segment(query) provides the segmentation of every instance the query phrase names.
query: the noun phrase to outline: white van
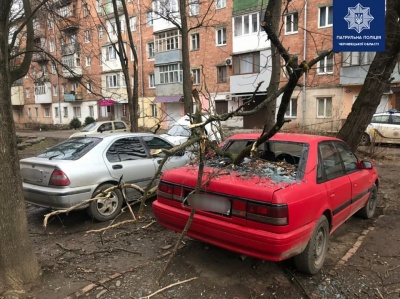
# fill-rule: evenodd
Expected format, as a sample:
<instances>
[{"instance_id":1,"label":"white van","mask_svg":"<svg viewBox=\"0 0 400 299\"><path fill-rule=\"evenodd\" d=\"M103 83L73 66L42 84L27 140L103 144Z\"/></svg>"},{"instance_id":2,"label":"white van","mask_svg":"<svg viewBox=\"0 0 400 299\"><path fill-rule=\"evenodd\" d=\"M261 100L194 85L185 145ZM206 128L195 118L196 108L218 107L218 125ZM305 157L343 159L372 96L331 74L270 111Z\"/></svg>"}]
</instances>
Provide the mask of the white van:
<instances>
[{"instance_id":1,"label":"white van","mask_svg":"<svg viewBox=\"0 0 400 299\"><path fill-rule=\"evenodd\" d=\"M162 134L161 137L162 137L175 145L179 145L187 141L191 134L191 130L188 128L191 124L189 116L183 116L175 123L171 126L166 134ZM205 133L208 137L210 141L216 141L218 144L221 140L221 136L216 123L212 122L205 125ZM204 122L208 119L208 115L202 115L202 121Z\"/></svg>"}]
</instances>

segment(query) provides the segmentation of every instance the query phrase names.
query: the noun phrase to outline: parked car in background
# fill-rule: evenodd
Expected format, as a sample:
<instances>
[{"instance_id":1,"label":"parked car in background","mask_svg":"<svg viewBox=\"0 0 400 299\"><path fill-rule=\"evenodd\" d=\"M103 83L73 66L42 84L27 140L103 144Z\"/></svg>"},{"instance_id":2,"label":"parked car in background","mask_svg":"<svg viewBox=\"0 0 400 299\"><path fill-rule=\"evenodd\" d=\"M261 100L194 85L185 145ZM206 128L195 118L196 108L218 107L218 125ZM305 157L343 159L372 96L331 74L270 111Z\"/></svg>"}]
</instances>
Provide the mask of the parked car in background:
<instances>
[{"instance_id":1,"label":"parked car in background","mask_svg":"<svg viewBox=\"0 0 400 299\"><path fill-rule=\"evenodd\" d=\"M129 132L129 127L125 122L121 121L97 121L99 122L94 122L89 124L86 126L81 130L71 135L70 137L85 136L90 134L103 133L110 133Z\"/></svg>"},{"instance_id":2,"label":"parked car in background","mask_svg":"<svg viewBox=\"0 0 400 299\"><path fill-rule=\"evenodd\" d=\"M330 137L296 134L279 134L258 147L257 158L248 158L234 168L226 167L231 162L225 158L214 157L207 161L202 181L203 185L199 194L192 193L197 183L198 167L193 165L164 172L160 179L156 200L153 204L153 211L160 224L170 229L181 232L185 226L192 208L197 209L187 234L191 237L220 247L257 258L273 261L280 261L293 257L297 268L307 273L315 274L322 268L327 252L329 235L354 214L367 218L373 217L376 207L379 182L378 174L371 162L359 160L342 140ZM238 153L245 147L253 143L259 134L234 135L221 145L226 152Z\"/></svg>"},{"instance_id":3,"label":"parked car in background","mask_svg":"<svg viewBox=\"0 0 400 299\"><path fill-rule=\"evenodd\" d=\"M189 116L184 116L175 123L170 127L166 134L162 134L161 136L175 145L179 145L185 143L189 139L191 135L191 131L189 127L191 124ZM210 141L214 141L219 143L221 141L221 137L217 126L215 122L211 122L205 125L205 129L204 134L207 135ZM202 120L203 122L208 119L208 115L203 115Z\"/></svg>"},{"instance_id":4,"label":"parked car in background","mask_svg":"<svg viewBox=\"0 0 400 299\"><path fill-rule=\"evenodd\" d=\"M364 133L361 140L360 145L368 145L372 142L373 143L379 143L400 144L400 114L396 109L392 109L387 112L374 114L372 118L370 123Z\"/></svg>"},{"instance_id":5,"label":"parked car in background","mask_svg":"<svg viewBox=\"0 0 400 299\"><path fill-rule=\"evenodd\" d=\"M119 134L95 134L79 137L72 137L58 144L35 157L20 159L20 171L23 181L23 189L25 200L34 205L56 209L68 208L83 201L94 197L100 190L108 188L117 184L121 178L123 182L136 184L142 187L146 186L149 181L155 174L162 159L162 154L152 155L155 150L173 148L172 144L156 135L141 133L123 133ZM98 199L86 207L90 216L99 221L104 221L112 219L120 212L123 201L122 193L118 190L114 190L110 199ZM169 158L163 168L165 170L183 166L190 160L187 153L183 152ZM139 193L131 188L127 188L127 196L129 200L138 198Z\"/></svg>"}]
</instances>

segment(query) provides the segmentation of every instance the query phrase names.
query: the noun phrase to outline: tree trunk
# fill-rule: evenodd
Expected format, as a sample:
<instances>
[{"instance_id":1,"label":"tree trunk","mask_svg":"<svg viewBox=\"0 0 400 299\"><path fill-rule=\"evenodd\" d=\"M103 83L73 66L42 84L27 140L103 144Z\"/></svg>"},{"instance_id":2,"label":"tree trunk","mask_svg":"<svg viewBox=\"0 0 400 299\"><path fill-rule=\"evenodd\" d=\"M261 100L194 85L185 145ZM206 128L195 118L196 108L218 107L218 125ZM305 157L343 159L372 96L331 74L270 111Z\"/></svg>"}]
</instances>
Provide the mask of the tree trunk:
<instances>
[{"instance_id":1,"label":"tree trunk","mask_svg":"<svg viewBox=\"0 0 400 299\"><path fill-rule=\"evenodd\" d=\"M398 61L398 56L400 52L400 26L397 21L399 16L399 5L395 5L399 0L388 0L386 12L386 51L377 53L371 64L365 80L360 92L345 123L336 136L347 142L347 143L353 151L357 148L363 134L378 106L385 89L390 86L390 79L395 66Z\"/></svg>"},{"instance_id":2,"label":"tree trunk","mask_svg":"<svg viewBox=\"0 0 400 299\"><path fill-rule=\"evenodd\" d=\"M0 172L0 202L1 206L0 213L0 238L1 242L0 251L0 291L21 290L24 283L36 279L39 274L39 267L29 236L27 222L25 202L23 196L21 178L19 174L19 163L15 127L13 119L11 100L11 77L8 60L9 56L7 44L8 38L8 21L11 1L2 0L0 6L0 54L0 164L3 168ZM4 286L4 290L1 290L1 286Z\"/></svg>"}]
</instances>

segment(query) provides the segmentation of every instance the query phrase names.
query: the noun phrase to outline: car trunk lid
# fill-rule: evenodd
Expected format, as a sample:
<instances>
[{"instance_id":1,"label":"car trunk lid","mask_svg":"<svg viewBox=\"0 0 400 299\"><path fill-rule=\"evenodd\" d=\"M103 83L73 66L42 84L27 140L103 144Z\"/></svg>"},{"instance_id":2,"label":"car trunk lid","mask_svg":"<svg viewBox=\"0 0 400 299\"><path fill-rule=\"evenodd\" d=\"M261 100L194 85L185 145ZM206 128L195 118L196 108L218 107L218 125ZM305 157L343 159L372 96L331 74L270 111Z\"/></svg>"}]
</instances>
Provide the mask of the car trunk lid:
<instances>
[{"instance_id":1,"label":"car trunk lid","mask_svg":"<svg viewBox=\"0 0 400 299\"><path fill-rule=\"evenodd\" d=\"M20 161L20 174L24 182L36 185L44 186L48 186L52 174L54 170L59 169L58 163L61 161L53 162L46 158L39 158L30 158L24 159Z\"/></svg>"}]
</instances>

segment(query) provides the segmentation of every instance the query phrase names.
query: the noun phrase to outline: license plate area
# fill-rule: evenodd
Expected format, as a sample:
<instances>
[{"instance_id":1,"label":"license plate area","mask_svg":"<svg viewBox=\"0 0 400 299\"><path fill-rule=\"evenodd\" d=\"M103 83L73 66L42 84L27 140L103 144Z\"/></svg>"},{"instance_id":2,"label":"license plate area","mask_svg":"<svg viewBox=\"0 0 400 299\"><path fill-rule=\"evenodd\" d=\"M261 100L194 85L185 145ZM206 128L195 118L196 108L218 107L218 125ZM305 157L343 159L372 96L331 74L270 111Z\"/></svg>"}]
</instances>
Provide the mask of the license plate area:
<instances>
[{"instance_id":1,"label":"license plate area","mask_svg":"<svg viewBox=\"0 0 400 299\"><path fill-rule=\"evenodd\" d=\"M228 198L221 196L214 195L208 194L189 194L186 201L189 206L197 210L206 211L225 215L226 216L231 216L231 202Z\"/></svg>"}]
</instances>

